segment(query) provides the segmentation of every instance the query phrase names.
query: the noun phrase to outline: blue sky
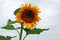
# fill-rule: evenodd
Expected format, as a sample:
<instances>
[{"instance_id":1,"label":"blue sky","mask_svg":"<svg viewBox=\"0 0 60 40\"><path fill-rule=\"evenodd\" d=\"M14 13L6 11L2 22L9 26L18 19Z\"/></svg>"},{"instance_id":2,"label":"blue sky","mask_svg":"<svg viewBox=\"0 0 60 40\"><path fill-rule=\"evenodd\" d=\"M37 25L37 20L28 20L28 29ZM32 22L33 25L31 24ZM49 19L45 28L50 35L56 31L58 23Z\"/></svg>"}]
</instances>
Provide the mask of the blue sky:
<instances>
[{"instance_id":1,"label":"blue sky","mask_svg":"<svg viewBox=\"0 0 60 40\"><path fill-rule=\"evenodd\" d=\"M42 20L37 24L37 28L49 28L50 30L49 31L45 31L39 35L31 35L27 36L25 40L60 40L60 30L59 32L60 28L60 10L59 12L60 8L60 0L0 0L0 27L4 27L2 26L6 25L8 19L14 20L15 18L14 13L13 15L14 10L18 8L18 6L19 8L21 4L26 3L27 3L27 2L37 6L41 9L41 14L38 15L40 16ZM8 31L0 28L0 35L4 35L4 36L8 35L9 37L9 35L13 36L17 36L17 37L12 39L13 40L18 40L18 36L17 32L15 31L9 31L11 30ZM25 31L23 34L24 37L25 33ZM18 26L16 23L15 26Z\"/></svg>"}]
</instances>

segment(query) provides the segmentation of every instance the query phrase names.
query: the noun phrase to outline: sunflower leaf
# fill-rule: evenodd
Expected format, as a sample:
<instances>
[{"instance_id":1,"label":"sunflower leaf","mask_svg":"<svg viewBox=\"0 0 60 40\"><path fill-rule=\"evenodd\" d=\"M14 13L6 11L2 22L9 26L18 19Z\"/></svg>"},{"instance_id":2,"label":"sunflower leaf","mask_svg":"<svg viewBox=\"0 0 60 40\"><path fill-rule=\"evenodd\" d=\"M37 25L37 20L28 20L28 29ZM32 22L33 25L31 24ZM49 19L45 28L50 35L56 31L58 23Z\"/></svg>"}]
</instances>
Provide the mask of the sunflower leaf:
<instances>
[{"instance_id":1,"label":"sunflower leaf","mask_svg":"<svg viewBox=\"0 0 60 40\"><path fill-rule=\"evenodd\" d=\"M39 34L44 31L48 30L50 29L40 29L36 28L32 30L25 28L24 29L27 35L32 34Z\"/></svg>"},{"instance_id":2,"label":"sunflower leaf","mask_svg":"<svg viewBox=\"0 0 60 40\"><path fill-rule=\"evenodd\" d=\"M12 25L7 25L3 27L0 27L7 30L13 30L20 29L20 27L14 28L14 26Z\"/></svg>"},{"instance_id":3,"label":"sunflower leaf","mask_svg":"<svg viewBox=\"0 0 60 40\"><path fill-rule=\"evenodd\" d=\"M12 37L8 36L4 37L6 36L0 36L0 40L11 40Z\"/></svg>"},{"instance_id":4,"label":"sunflower leaf","mask_svg":"<svg viewBox=\"0 0 60 40\"><path fill-rule=\"evenodd\" d=\"M18 23L16 21L12 21L9 19L6 26L0 28L2 28L7 30L11 30L20 29L20 27L16 28L13 28L15 27L11 24Z\"/></svg>"},{"instance_id":5,"label":"sunflower leaf","mask_svg":"<svg viewBox=\"0 0 60 40\"><path fill-rule=\"evenodd\" d=\"M16 21L12 21L9 19L7 23L8 24L12 24L16 23Z\"/></svg>"},{"instance_id":6,"label":"sunflower leaf","mask_svg":"<svg viewBox=\"0 0 60 40\"><path fill-rule=\"evenodd\" d=\"M19 8L14 11L14 15L15 15L22 9L20 8Z\"/></svg>"},{"instance_id":7,"label":"sunflower leaf","mask_svg":"<svg viewBox=\"0 0 60 40\"><path fill-rule=\"evenodd\" d=\"M3 29L10 30L15 30L14 26L12 25L5 25L7 26L2 27Z\"/></svg>"}]
</instances>

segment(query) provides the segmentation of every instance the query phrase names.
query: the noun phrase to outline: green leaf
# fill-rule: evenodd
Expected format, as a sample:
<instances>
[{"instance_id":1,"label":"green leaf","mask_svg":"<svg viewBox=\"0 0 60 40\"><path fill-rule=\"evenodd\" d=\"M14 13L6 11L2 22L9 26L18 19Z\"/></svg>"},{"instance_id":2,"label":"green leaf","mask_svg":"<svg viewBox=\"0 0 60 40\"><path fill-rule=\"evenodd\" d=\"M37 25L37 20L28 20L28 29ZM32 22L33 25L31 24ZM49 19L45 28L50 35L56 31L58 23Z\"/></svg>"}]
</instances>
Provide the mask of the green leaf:
<instances>
[{"instance_id":1,"label":"green leaf","mask_svg":"<svg viewBox=\"0 0 60 40\"><path fill-rule=\"evenodd\" d=\"M12 21L9 19L7 23L8 24L12 24L16 23L16 21Z\"/></svg>"},{"instance_id":2,"label":"green leaf","mask_svg":"<svg viewBox=\"0 0 60 40\"><path fill-rule=\"evenodd\" d=\"M25 28L24 29L27 35L32 34L39 34L44 31L48 30L50 29L40 29L36 28L32 30Z\"/></svg>"},{"instance_id":3,"label":"green leaf","mask_svg":"<svg viewBox=\"0 0 60 40\"><path fill-rule=\"evenodd\" d=\"M14 28L15 27L11 24L18 23L16 21L12 21L9 19L6 26L0 28L2 28L8 30L13 30L20 29L20 27Z\"/></svg>"},{"instance_id":4,"label":"green leaf","mask_svg":"<svg viewBox=\"0 0 60 40\"><path fill-rule=\"evenodd\" d=\"M7 39L3 36L0 36L0 40L5 40Z\"/></svg>"},{"instance_id":5,"label":"green leaf","mask_svg":"<svg viewBox=\"0 0 60 40\"><path fill-rule=\"evenodd\" d=\"M11 40L12 37L8 36L7 37L3 36L0 36L0 40Z\"/></svg>"},{"instance_id":6,"label":"green leaf","mask_svg":"<svg viewBox=\"0 0 60 40\"><path fill-rule=\"evenodd\" d=\"M21 8L19 8L14 11L14 15L16 15L19 11L20 13Z\"/></svg>"},{"instance_id":7,"label":"green leaf","mask_svg":"<svg viewBox=\"0 0 60 40\"><path fill-rule=\"evenodd\" d=\"M1 27L7 30L15 30L14 26L12 25L7 25L3 27Z\"/></svg>"}]
</instances>

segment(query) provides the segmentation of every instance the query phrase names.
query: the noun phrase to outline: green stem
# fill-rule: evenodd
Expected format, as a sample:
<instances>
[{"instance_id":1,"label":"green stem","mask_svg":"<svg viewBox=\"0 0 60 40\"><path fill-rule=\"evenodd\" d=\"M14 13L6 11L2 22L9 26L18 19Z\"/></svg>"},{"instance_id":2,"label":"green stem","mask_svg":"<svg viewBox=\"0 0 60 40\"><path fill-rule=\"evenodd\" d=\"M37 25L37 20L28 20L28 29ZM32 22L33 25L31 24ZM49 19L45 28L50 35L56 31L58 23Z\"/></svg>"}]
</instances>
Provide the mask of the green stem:
<instances>
[{"instance_id":1,"label":"green stem","mask_svg":"<svg viewBox=\"0 0 60 40\"><path fill-rule=\"evenodd\" d=\"M27 37L27 33L23 39L23 40Z\"/></svg>"},{"instance_id":2,"label":"green stem","mask_svg":"<svg viewBox=\"0 0 60 40\"><path fill-rule=\"evenodd\" d=\"M23 28L23 23L21 23L21 31L19 40L22 40L22 36Z\"/></svg>"},{"instance_id":3,"label":"green stem","mask_svg":"<svg viewBox=\"0 0 60 40\"><path fill-rule=\"evenodd\" d=\"M18 33L20 35L19 31L16 29L15 29Z\"/></svg>"}]
</instances>

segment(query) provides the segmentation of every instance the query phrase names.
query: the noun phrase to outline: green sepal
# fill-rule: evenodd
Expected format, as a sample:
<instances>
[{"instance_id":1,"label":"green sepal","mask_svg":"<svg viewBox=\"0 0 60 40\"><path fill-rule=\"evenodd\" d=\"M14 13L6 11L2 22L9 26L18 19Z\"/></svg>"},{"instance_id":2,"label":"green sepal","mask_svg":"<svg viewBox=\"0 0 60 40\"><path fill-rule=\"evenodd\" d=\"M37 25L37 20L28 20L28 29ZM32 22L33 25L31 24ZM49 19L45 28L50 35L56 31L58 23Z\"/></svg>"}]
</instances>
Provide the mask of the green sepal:
<instances>
[{"instance_id":1,"label":"green sepal","mask_svg":"<svg viewBox=\"0 0 60 40\"><path fill-rule=\"evenodd\" d=\"M16 15L19 11L20 13L21 8L19 8L14 11L14 15Z\"/></svg>"}]
</instances>

